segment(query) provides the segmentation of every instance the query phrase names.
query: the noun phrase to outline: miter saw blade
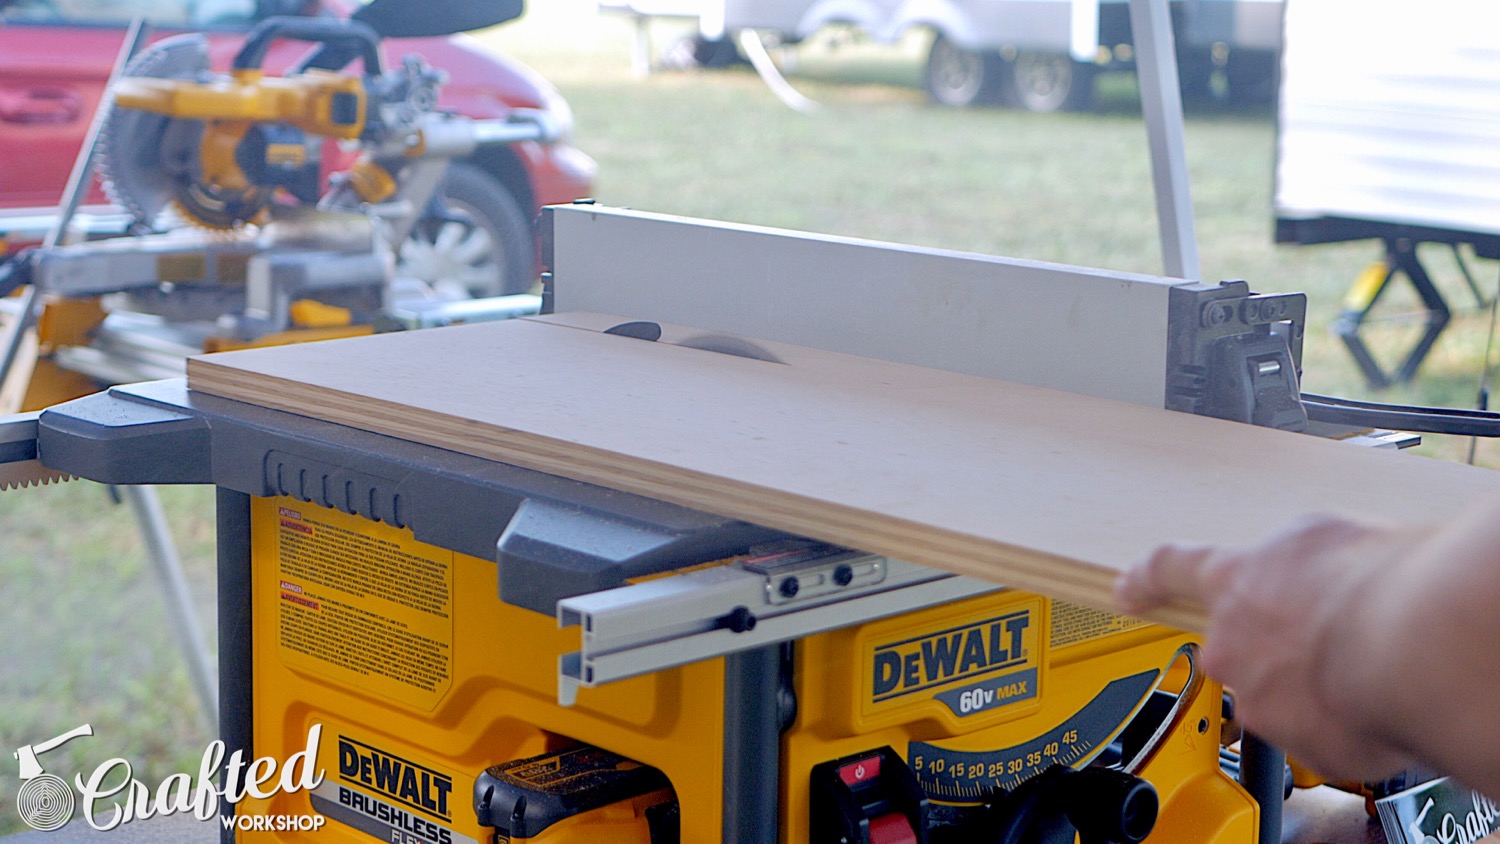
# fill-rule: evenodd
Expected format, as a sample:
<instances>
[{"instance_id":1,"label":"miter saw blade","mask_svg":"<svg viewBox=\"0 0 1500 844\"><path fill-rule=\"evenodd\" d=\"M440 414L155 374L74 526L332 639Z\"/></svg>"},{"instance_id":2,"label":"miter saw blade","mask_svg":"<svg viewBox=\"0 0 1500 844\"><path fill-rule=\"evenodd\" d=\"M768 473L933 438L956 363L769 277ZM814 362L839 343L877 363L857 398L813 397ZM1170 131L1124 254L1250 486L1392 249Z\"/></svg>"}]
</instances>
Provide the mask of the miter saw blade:
<instances>
[{"instance_id":1,"label":"miter saw blade","mask_svg":"<svg viewBox=\"0 0 1500 844\"><path fill-rule=\"evenodd\" d=\"M169 206L178 209L189 221L216 228L231 228L258 217L268 198L260 189L245 193L219 192L201 183L200 147L204 130L203 122L113 105L103 128L97 163L105 189L115 203L128 211L139 225L155 229ZM204 82L212 79L207 38L200 34L187 34L167 38L151 46L127 66L123 76Z\"/></svg>"},{"instance_id":2,"label":"miter saw blade","mask_svg":"<svg viewBox=\"0 0 1500 844\"><path fill-rule=\"evenodd\" d=\"M235 229L247 223L264 223L272 192L259 188L252 188L242 191L219 188L186 178L177 181L177 190L173 197L173 207L191 222L205 227L217 229Z\"/></svg>"}]
</instances>

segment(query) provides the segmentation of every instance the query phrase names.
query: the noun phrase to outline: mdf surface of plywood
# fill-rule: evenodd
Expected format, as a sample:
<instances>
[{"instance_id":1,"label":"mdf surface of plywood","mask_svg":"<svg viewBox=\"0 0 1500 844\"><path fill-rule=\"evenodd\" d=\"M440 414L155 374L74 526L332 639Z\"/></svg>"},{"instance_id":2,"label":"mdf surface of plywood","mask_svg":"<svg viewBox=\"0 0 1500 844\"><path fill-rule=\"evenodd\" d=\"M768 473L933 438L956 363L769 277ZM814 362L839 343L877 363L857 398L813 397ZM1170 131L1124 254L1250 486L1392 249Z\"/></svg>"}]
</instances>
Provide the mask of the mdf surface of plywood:
<instances>
[{"instance_id":1,"label":"mdf surface of plywood","mask_svg":"<svg viewBox=\"0 0 1500 844\"><path fill-rule=\"evenodd\" d=\"M1328 511L1403 522L1437 518L1500 488L1500 473L1103 399L755 340L777 363L676 345L695 342L692 331L669 328L660 343L602 334L614 317L570 315L228 353L190 360L187 383L195 390L408 439L746 520L786 531L1106 608L1116 573L1164 540L1254 543L1299 515ZM1202 629L1201 607L1169 606L1153 618L1183 628Z\"/></svg>"}]
</instances>

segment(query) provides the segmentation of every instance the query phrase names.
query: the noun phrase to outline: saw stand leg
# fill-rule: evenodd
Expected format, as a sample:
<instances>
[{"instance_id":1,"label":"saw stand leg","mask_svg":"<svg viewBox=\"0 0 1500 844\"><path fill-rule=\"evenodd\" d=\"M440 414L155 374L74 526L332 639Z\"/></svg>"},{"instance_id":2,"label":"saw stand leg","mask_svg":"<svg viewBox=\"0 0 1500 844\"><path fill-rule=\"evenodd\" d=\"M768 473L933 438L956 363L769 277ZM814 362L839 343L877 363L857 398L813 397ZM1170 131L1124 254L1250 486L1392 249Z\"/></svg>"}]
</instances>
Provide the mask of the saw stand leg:
<instances>
[{"instance_id":1,"label":"saw stand leg","mask_svg":"<svg viewBox=\"0 0 1500 844\"><path fill-rule=\"evenodd\" d=\"M177 638L182 646L191 683L199 699L201 708L216 733L218 722L218 685L217 672L206 645L202 626L155 487L128 485L119 488L133 511L152 567L161 582L168 605L168 614Z\"/></svg>"},{"instance_id":2,"label":"saw stand leg","mask_svg":"<svg viewBox=\"0 0 1500 844\"><path fill-rule=\"evenodd\" d=\"M791 668L781 645L774 644L725 656L724 793L723 844L775 844L778 832L780 736L792 718L786 673Z\"/></svg>"},{"instance_id":3,"label":"saw stand leg","mask_svg":"<svg viewBox=\"0 0 1500 844\"><path fill-rule=\"evenodd\" d=\"M240 752L246 759L252 755L253 740L252 607L250 534L251 530L250 495L222 488L216 488L216 507L219 688L218 733L228 755ZM243 785L242 770L239 778L231 781L227 772L223 775L222 794L231 794ZM219 810L220 818L234 818L236 806L227 796L221 796ZM235 844L235 828L231 822L221 829L220 844Z\"/></svg>"}]
</instances>

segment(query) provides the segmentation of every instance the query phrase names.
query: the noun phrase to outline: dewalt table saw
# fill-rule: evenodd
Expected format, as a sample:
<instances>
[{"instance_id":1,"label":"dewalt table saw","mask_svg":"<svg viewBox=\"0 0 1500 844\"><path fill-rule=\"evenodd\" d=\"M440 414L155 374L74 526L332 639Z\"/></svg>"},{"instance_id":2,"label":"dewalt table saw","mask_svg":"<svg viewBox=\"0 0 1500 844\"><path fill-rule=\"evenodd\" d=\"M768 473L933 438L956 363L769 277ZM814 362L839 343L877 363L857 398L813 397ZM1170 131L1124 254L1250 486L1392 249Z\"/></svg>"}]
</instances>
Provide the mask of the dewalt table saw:
<instances>
[{"instance_id":1,"label":"dewalt table saw","mask_svg":"<svg viewBox=\"0 0 1500 844\"><path fill-rule=\"evenodd\" d=\"M1284 844L1384 844L1387 840L1378 822L1366 815L1361 797L1324 787L1295 792L1287 802L1283 838ZM142 822L134 822L107 832L92 830L80 819L55 832L27 831L4 839L9 844L203 844L217 838L220 825L215 818L202 822L189 815L174 815Z\"/></svg>"},{"instance_id":2,"label":"dewalt table saw","mask_svg":"<svg viewBox=\"0 0 1500 844\"><path fill-rule=\"evenodd\" d=\"M722 517L303 416L190 392L180 380L123 387L57 407L8 428L9 472L68 473L111 484L192 483L218 487L221 728L228 748L284 760L313 741L327 776L315 789L225 807L242 819L237 839L424 842L933 842L1235 844L1277 840L1288 774L1277 754L1248 740L1244 757L1221 749L1228 699L1197 662L1198 637L1117 615L784 534ZM1397 447L1412 438L1309 419L1297 388L1305 300L1299 295L1254 295L1242 281L1216 285L688 220L584 205L547 211L548 310L612 312L635 320L621 330L649 333L655 320L703 328L698 347L729 354L755 353L735 336L761 337L1349 439L1352 447ZM317 833L264 831L244 818L316 814L330 819Z\"/></svg>"}]
</instances>

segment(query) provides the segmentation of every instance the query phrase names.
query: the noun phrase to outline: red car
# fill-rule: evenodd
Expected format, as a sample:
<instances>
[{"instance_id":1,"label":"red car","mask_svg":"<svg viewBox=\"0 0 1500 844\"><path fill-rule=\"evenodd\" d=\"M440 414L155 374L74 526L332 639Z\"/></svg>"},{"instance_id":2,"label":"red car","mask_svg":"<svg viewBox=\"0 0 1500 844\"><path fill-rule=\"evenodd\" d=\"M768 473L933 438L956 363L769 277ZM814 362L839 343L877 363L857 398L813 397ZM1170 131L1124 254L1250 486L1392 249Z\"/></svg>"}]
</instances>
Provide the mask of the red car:
<instances>
[{"instance_id":1,"label":"red car","mask_svg":"<svg viewBox=\"0 0 1500 844\"><path fill-rule=\"evenodd\" d=\"M346 16L358 5L353 0L65 0L0 0L0 209L53 207L58 200L123 40L130 16L147 9L154 39L190 30L208 33L215 69L226 70L249 28L263 18L279 14ZM402 250L403 272L422 278L454 278L473 288L508 294L527 290L534 281L536 250L530 223L541 206L588 196L596 164L567 142L563 141L549 144L530 142L487 148L453 165L444 191L448 204L476 224L449 222L437 227L421 226ZM441 106L475 118L502 118L515 108L545 109L565 127L571 125L571 111L554 88L528 68L495 54L465 35L442 38L391 39L384 44L388 61L417 53L450 76L442 91ZM275 44L264 66L273 74L291 65L309 50L306 44L288 41ZM97 185L86 202L107 202Z\"/></svg>"}]
</instances>

